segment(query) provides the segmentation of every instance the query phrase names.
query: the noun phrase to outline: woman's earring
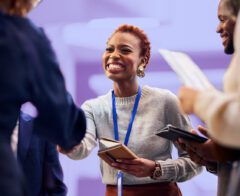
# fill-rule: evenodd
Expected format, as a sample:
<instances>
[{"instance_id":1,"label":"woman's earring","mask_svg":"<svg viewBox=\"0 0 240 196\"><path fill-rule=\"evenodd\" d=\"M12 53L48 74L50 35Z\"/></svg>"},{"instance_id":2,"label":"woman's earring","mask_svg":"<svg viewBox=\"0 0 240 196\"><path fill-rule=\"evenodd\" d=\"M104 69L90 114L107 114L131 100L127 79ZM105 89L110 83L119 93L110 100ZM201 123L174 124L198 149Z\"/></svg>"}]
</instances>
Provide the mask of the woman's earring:
<instances>
[{"instance_id":1,"label":"woman's earring","mask_svg":"<svg viewBox=\"0 0 240 196\"><path fill-rule=\"evenodd\" d=\"M141 78L143 78L145 75L144 70L144 66L140 65L139 67L138 65L137 72L137 76Z\"/></svg>"}]
</instances>

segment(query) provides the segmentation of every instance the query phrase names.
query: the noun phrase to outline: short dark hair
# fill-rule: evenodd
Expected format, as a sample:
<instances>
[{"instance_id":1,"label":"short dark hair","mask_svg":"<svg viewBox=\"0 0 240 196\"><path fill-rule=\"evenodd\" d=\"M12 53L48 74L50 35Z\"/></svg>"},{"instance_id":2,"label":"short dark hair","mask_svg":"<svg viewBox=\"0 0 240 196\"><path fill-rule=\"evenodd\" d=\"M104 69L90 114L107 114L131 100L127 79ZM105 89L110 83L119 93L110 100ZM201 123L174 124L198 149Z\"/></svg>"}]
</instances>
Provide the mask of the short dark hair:
<instances>
[{"instance_id":1,"label":"short dark hair","mask_svg":"<svg viewBox=\"0 0 240 196\"><path fill-rule=\"evenodd\" d=\"M240 0L226 0L227 2L227 4L232 11L233 15L236 16L237 16L240 8Z\"/></svg>"}]
</instances>

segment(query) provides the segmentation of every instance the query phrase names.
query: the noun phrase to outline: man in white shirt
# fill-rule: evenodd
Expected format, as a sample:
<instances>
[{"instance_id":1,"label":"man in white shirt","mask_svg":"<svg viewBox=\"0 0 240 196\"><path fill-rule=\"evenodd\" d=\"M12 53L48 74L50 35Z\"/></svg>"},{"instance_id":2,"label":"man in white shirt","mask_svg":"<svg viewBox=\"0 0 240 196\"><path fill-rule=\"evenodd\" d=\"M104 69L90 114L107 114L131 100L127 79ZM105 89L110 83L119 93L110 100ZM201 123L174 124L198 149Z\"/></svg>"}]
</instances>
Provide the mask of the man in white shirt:
<instances>
[{"instance_id":1,"label":"man in white shirt","mask_svg":"<svg viewBox=\"0 0 240 196\"><path fill-rule=\"evenodd\" d=\"M233 91L229 89L230 85L232 90L235 85L232 81L236 81L238 77L239 72L235 70L235 75L232 71L234 67L232 62L225 77L225 93L226 91L230 93L228 95L216 90L212 90L201 92L194 89L184 87L180 89L179 96L183 110L187 113L194 113L202 119L208 126L209 130L204 130L200 128L203 132L207 131L210 136L213 140L209 139L206 143L202 144L194 143L196 142L181 141L183 147L185 147L194 161L205 166L210 161L224 162L239 159L239 152L236 148L240 147L238 137L228 139L233 136L233 129L229 128L225 129L229 124L225 119L235 119L228 114L223 114L223 112L227 107L231 100L231 95ZM218 11L218 16L220 23L216 31L221 34L222 42L226 54L234 54L233 40L238 36L233 37L239 6L233 6L233 4L238 5L236 0L220 0ZM218 195L226 195L227 187L232 164L228 164L229 168L219 169L223 172L219 176L219 180ZM229 76L229 72L231 75L226 82L226 76ZM238 119L240 115L233 115ZM238 111L238 106L234 108ZM236 76L234 80L234 75ZM228 88L226 88L227 83ZM234 122L240 121L238 120ZM238 128L239 131L240 126Z\"/></svg>"}]
</instances>

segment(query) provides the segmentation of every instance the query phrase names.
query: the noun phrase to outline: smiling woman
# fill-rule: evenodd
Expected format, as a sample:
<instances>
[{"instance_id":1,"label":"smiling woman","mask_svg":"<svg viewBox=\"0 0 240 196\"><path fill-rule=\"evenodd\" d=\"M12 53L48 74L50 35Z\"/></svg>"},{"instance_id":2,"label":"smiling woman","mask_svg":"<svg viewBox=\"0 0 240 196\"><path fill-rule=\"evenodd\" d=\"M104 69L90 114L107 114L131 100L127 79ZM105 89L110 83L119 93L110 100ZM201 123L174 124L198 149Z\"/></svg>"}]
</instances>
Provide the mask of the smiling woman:
<instances>
[{"instance_id":1,"label":"smiling woman","mask_svg":"<svg viewBox=\"0 0 240 196\"><path fill-rule=\"evenodd\" d=\"M181 114L178 108L178 102L175 96L170 91L146 86L141 87L138 83L137 76L143 76L150 58L150 44L145 33L137 27L130 25L122 25L114 31L107 42L107 46L102 58L103 68L107 77L113 81L113 89L105 95L86 101L82 106L87 119L87 132L85 137L81 143L68 152L60 149L61 152L66 154L73 159L82 159L89 155L101 137L105 137L118 140L128 146L139 158L131 160L118 160L113 164L109 165L101 159L102 182L107 186L106 195L111 196L122 192L124 196L151 195L157 195L170 196L168 195L180 196L181 192L176 183L178 181L185 181L200 173L201 167L191 161L186 153L177 147L179 158L175 160L172 159L171 151L173 143L155 135L157 130L168 124L172 124L188 131L191 127L187 118Z\"/></svg>"}]
</instances>

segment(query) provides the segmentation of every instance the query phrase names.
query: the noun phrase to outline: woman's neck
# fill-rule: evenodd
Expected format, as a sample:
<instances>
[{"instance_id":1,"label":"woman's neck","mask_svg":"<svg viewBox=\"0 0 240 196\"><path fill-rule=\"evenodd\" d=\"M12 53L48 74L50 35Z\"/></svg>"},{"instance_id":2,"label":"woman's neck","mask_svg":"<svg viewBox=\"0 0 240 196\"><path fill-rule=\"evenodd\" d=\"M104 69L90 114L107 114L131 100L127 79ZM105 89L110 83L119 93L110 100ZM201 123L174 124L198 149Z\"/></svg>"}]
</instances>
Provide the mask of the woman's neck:
<instances>
[{"instance_id":1,"label":"woman's neck","mask_svg":"<svg viewBox=\"0 0 240 196\"><path fill-rule=\"evenodd\" d=\"M117 83L115 82L113 87L114 89L114 93L116 97L129 97L134 95L137 94L138 88L138 84L137 82L131 83Z\"/></svg>"}]
</instances>

